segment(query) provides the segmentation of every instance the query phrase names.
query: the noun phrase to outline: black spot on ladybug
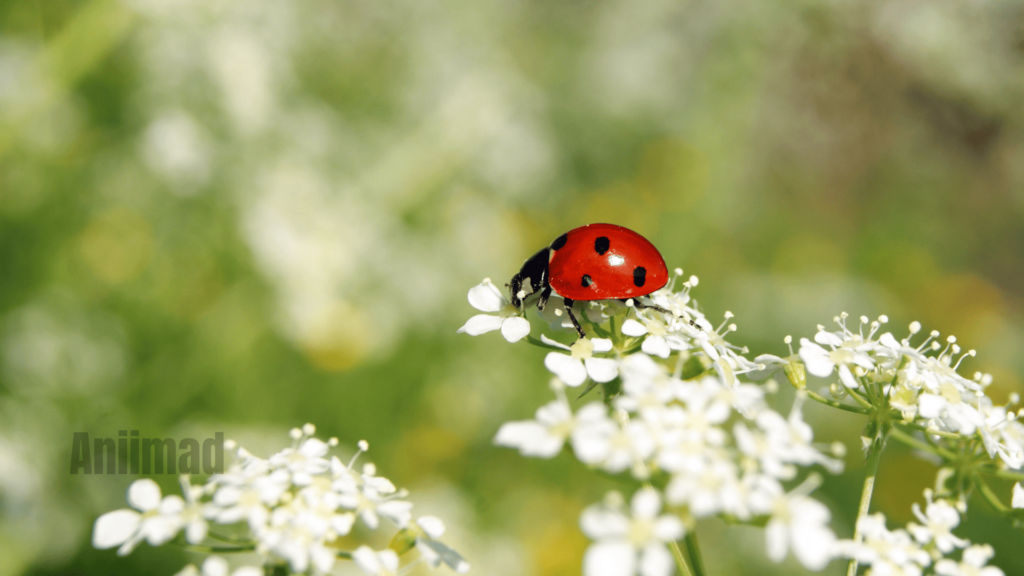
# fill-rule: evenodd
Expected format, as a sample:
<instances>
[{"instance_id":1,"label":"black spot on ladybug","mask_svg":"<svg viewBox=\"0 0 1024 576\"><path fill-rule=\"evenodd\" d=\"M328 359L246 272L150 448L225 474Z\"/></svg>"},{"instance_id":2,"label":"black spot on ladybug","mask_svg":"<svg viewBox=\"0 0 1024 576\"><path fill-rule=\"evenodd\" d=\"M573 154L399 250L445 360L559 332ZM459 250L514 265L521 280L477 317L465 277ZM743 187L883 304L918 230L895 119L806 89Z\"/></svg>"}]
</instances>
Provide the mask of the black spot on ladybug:
<instances>
[{"instance_id":1,"label":"black spot on ladybug","mask_svg":"<svg viewBox=\"0 0 1024 576\"><path fill-rule=\"evenodd\" d=\"M587 287L591 286L592 282L592 278L588 275L584 275L583 274L581 283L582 287Z\"/></svg>"},{"instance_id":2,"label":"black spot on ladybug","mask_svg":"<svg viewBox=\"0 0 1024 576\"><path fill-rule=\"evenodd\" d=\"M557 250L561 248L566 244L567 240L567 234L563 234L557 238L551 243L550 248L553 250Z\"/></svg>"},{"instance_id":3,"label":"black spot on ladybug","mask_svg":"<svg viewBox=\"0 0 1024 576\"><path fill-rule=\"evenodd\" d=\"M595 239L594 247L596 252L600 255L604 255L608 251L610 244L610 240L606 237L602 236Z\"/></svg>"},{"instance_id":4,"label":"black spot on ladybug","mask_svg":"<svg viewBox=\"0 0 1024 576\"><path fill-rule=\"evenodd\" d=\"M633 279L634 283L637 287L641 287L645 284L646 278L646 268L638 266L634 269L633 274Z\"/></svg>"}]
</instances>

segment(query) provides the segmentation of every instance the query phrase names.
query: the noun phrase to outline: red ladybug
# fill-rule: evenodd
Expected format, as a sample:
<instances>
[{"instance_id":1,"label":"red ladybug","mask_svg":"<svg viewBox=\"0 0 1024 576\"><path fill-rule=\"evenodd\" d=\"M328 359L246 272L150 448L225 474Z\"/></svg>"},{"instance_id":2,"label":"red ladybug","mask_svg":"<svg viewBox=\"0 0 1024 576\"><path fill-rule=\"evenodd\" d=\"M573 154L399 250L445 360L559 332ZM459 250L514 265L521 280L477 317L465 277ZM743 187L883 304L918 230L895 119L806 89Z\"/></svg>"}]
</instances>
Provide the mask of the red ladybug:
<instances>
[{"instance_id":1,"label":"red ladybug","mask_svg":"<svg viewBox=\"0 0 1024 576\"><path fill-rule=\"evenodd\" d=\"M613 299L627 300L647 295L665 286L669 277L664 259L653 245L641 235L627 228L611 224L590 224L567 232L529 258L509 284L512 304L521 309L525 304L520 296L525 284L541 295L536 303L538 309L543 310L553 290L565 299L565 308L579 336L586 337L572 310L574 301ZM668 314L663 308L643 304L634 299L637 308L652 308Z\"/></svg>"}]
</instances>

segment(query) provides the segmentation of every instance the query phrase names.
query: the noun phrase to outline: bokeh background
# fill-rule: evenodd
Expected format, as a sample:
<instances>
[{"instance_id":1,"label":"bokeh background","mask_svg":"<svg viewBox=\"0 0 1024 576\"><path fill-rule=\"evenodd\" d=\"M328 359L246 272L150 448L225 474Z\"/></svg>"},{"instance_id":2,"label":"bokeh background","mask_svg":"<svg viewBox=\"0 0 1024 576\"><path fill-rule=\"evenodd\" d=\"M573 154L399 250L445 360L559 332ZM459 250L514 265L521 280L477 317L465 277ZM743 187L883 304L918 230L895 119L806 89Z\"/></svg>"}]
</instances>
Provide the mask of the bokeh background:
<instances>
[{"instance_id":1,"label":"bokeh background","mask_svg":"<svg viewBox=\"0 0 1024 576\"><path fill-rule=\"evenodd\" d=\"M122 505L131 476L69 475L72 432L114 438L118 429L140 429L143 437L208 437L221 430L262 455L284 446L288 428L308 421L341 440L343 454L364 437L381 472L411 490L419 512L445 517L453 544L486 576L578 574L586 541L576 526L579 512L613 486L567 457L530 461L490 443L501 422L526 418L549 397L542 350L454 332L474 312L465 291L486 276L504 284L528 255L571 227L600 220L629 226L653 240L669 263L701 278L695 297L712 319L731 309L751 354L784 352L783 335L808 336L839 312L888 316L897 335L915 318L980 352L964 367L992 373L997 402L1024 385L1024 4L1016 0L573 1L341 0L2 0L0 12L0 574L174 574L189 558L175 549L142 546L126 559L89 547L94 517ZM821 440L848 443L847 474L830 479L819 493L835 511L834 528L848 538L861 478L858 416L814 406L805 409ZM762 531L707 521L699 529L712 574L791 574L799 569L766 561ZM894 445L882 461L876 504L895 523L906 522L935 468ZM963 534L997 548L995 563L1011 574L1024 574L1023 536L978 501L972 505ZM157 477L166 492L176 490L174 477Z\"/></svg>"}]
</instances>

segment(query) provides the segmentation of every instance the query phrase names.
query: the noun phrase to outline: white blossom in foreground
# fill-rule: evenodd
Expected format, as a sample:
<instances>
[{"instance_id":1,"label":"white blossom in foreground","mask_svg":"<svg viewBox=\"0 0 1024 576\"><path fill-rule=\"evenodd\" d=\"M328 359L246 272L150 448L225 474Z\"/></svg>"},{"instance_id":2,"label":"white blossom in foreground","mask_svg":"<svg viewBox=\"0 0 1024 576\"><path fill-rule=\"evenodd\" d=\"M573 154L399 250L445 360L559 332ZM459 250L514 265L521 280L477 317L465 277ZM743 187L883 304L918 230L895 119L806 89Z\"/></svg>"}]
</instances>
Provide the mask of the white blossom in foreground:
<instances>
[{"instance_id":1,"label":"white blossom in foreground","mask_svg":"<svg viewBox=\"0 0 1024 576\"><path fill-rule=\"evenodd\" d=\"M394 574L400 567L400 554L415 550L419 560L435 567L443 564L461 574L469 571L469 564L456 552L438 540L444 532L444 525L437 517L422 517L413 522L407 491L397 489L389 479L378 475L373 463L355 468L357 457L369 448L365 440L360 442L358 451L347 464L329 453L338 440L323 441L313 437L316 428L309 424L291 431L293 445L263 460L229 441L224 444L236 457L225 472L213 475L204 486L191 486L187 476L181 479L186 498L174 496L161 497L159 488L151 479L136 480L128 490L128 501L132 508L107 513L97 519L92 540L97 549L120 546L119 554L127 554L143 539L156 546L171 541L184 529L184 541L218 551L255 550L265 566L286 566L292 574L325 574L332 571L339 558L351 558L367 574ZM358 523L371 532L384 528L386 523L399 532L394 541L403 543L402 549L377 552L364 545L347 551L339 540L351 534ZM221 557L209 556L200 569L190 565L179 573L183 576L229 576L228 564ZM230 576L253 576L264 573L263 567L243 567L231 572ZM235 529L220 534L214 525L234 525ZM239 525L247 530L247 536L225 536L237 533Z\"/></svg>"},{"instance_id":2,"label":"white blossom in foreground","mask_svg":"<svg viewBox=\"0 0 1024 576\"><path fill-rule=\"evenodd\" d=\"M486 313L473 316L457 332L475 336L496 330L500 330L505 339L511 342L516 342L527 336L530 331L530 324L501 292L489 279L485 279L482 283L470 289L468 295L469 303L478 310Z\"/></svg>"},{"instance_id":3,"label":"white blossom in foreground","mask_svg":"<svg viewBox=\"0 0 1024 576\"><path fill-rule=\"evenodd\" d=\"M657 491L648 487L634 494L628 515L623 508L621 497L616 493L609 495L605 503L588 507L579 519L582 532L595 541L588 549L584 557L583 576L630 576L636 574L643 576L669 576L674 570L673 558L665 544L682 538L685 529L679 518L669 514L661 514L661 498Z\"/></svg>"},{"instance_id":4,"label":"white blossom in foreground","mask_svg":"<svg viewBox=\"0 0 1024 576\"><path fill-rule=\"evenodd\" d=\"M128 490L127 501L134 510L122 509L104 514L96 520L93 536L93 544L95 548L104 549L119 546L118 555L128 555L143 539L153 546L159 546L173 539L187 523L184 518L185 502L181 497L174 495L162 497L159 486L152 479L141 479L132 483ZM190 533L193 539L189 543L198 543L205 535L205 530L195 530ZM189 513L190 520L195 516Z\"/></svg>"},{"instance_id":5,"label":"white blossom in foreground","mask_svg":"<svg viewBox=\"0 0 1024 576\"><path fill-rule=\"evenodd\" d=\"M693 277L676 293L671 284L650 298L671 313L612 301L586 303L583 308L592 337L579 339L570 347L542 335L542 345L565 350L548 352L543 363L556 376L553 387L556 398L537 410L534 419L506 423L499 429L494 443L516 449L525 456L552 458L567 446L579 462L611 474L624 473L647 485L633 494L631 514L614 502L589 507L581 519L581 529L595 541L583 559L586 576L667 575L675 569L667 544L682 537L684 524L701 517L723 515L731 520L771 525L766 547L772 559L782 560L790 550L809 569L820 569L837 553L827 511L798 486L796 493L786 488L812 468L821 467L834 473L842 469L841 463L820 450L801 414L804 401L799 398L786 417L769 408L765 401L766 388L739 381L741 376L765 367L744 357L746 350L728 342L725 337L736 329L735 323L714 328L695 307L688 293L697 282ZM579 386L588 381L605 393L605 401L569 402L564 386ZM672 513L659 514L662 502L672 506Z\"/></svg>"},{"instance_id":6,"label":"white blossom in foreground","mask_svg":"<svg viewBox=\"0 0 1024 576\"><path fill-rule=\"evenodd\" d=\"M1003 570L986 564L995 553L989 545L972 545L969 541L952 535L950 530L960 523L960 514L953 503L943 500L933 500L933 493L929 490L924 493L927 503L926 511L922 513L916 503L913 512L925 525L909 524L906 529L887 530L884 514L879 513L861 518L858 523L858 531L863 535L860 542L844 541L837 543L842 555L856 559L861 565L870 567L865 574L869 576L920 576L924 574L934 574L942 576L1004 576ZM948 557L962 549L959 560Z\"/></svg>"},{"instance_id":7,"label":"white blossom in foreground","mask_svg":"<svg viewBox=\"0 0 1024 576\"><path fill-rule=\"evenodd\" d=\"M189 564L174 576L263 576L264 572L261 568L250 566L243 566L231 571L227 561L221 557L217 556L209 556L202 564L201 570L194 565Z\"/></svg>"}]
</instances>

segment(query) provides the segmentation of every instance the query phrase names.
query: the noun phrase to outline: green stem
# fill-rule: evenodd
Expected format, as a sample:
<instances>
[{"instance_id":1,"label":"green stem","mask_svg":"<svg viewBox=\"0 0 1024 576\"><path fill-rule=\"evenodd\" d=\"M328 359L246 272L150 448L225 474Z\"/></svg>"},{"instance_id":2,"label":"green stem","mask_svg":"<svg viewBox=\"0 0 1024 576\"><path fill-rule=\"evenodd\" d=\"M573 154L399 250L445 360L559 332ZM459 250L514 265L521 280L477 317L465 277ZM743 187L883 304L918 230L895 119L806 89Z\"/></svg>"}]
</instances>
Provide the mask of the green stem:
<instances>
[{"instance_id":1,"label":"green stem","mask_svg":"<svg viewBox=\"0 0 1024 576\"><path fill-rule=\"evenodd\" d=\"M704 566L695 528L687 531L684 539L689 557L693 567L695 576L707 576L707 571Z\"/></svg>"},{"instance_id":2,"label":"green stem","mask_svg":"<svg viewBox=\"0 0 1024 576\"><path fill-rule=\"evenodd\" d=\"M563 353L567 352L565 349L554 346L543 342L535 338L531 335L526 335L526 341L531 344L535 346L547 349L558 351Z\"/></svg>"},{"instance_id":3,"label":"green stem","mask_svg":"<svg viewBox=\"0 0 1024 576\"><path fill-rule=\"evenodd\" d=\"M238 546L210 546L204 545L186 544L185 548L193 551L209 553L238 552L255 551L255 544Z\"/></svg>"},{"instance_id":4,"label":"green stem","mask_svg":"<svg viewBox=\"0 0 1024 576\"><path fill-rule=\"evenodd\" d=\"M682 576L694 576L694 574L685 558L682 554L677 542L673 541L669 543L669 547L673 555L676 565Z\"/></svg>"},{"instance_id":5,"label":"green stem","mask_svg":"<svg viewBox=\"0 0 1024 576\"><path fill-rule=\"evenodd\" d=\"M873 490L879 466L880 459L884 444L884 437L875 439L869 448L866 466L866 474L859 506L854 538L855 542L859 544L863 539L863 534L861 528L861 520L867 516L869 512ZM847 576L853 576L857 575L858 563L856 558L852 558L848 564Z\"/></svg>"},{"instance_id":6,"label":"green stem","mask_svg":"<svg viewBox=\"0 0 1024 576\"><path fill-rule=\"evenodd\" d=\"M976 469L979 472L1001 478L1014 481L1024 481L1024 473L1014 472L1008 470L1004 470L987 466L981 466Z\"/></svg>"},{"instance_id":7,"label":"green stem","mask_svg":"<svg viewBox=\"0 0 1024 576\"><path fill-rule=\"evenodd\" d=\"M978 476L974 474L974 483L978 488L980 493L983 497L995 510L1001 514L1005 514L1010 511L999 499L999 498L983 480Z\"/></svg>"},{"instance_id":8,"label":"green stem","mask_svg":"<svg viewBox=\"0 0 1024 576\"><path fill-rule=\"evenodd\" d=\"M931 429L923 425L911 422L904 422L903 425L925 432L926 434L955 439L968 439L968 437L954 433L947 432Z\"/></svg>"},{"instance_id":9,"label":"green stem","mask_svg":"<svg viewBox=\"0 0 1024 576\"><path fill-rule=\"evenodd\" d=\"M869 412L874 412L874 406L854 390L848 389L849 396L855 400L859 404Z\"/></svg>"},{"instance_id":10,"label":"green stem","mask_svg":"<svg viewBox=\"0 0 1024 576\"><path fill-rule=\"evenodd\" d=\"M896 426L893 426L891 433L892 437L901 442L907 445L922 451L935 454L947 460L955 460L956 456L952 453L940 447L932 445L920 440L905 432Z\"/></svg>"},{"instance_id":11,"label":"green stem","mask_svg":"<svg viewBox=\"0 0 1024 576\"><path fill-rule=\"evenodd\" d=\"M864 415L871 413L866 409L848 405L832 400L826 398L816 393L809 390L806 390L808 397L816 401L833 407L839 409Z\"/></svg>"}]
</instances>

